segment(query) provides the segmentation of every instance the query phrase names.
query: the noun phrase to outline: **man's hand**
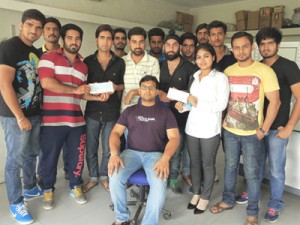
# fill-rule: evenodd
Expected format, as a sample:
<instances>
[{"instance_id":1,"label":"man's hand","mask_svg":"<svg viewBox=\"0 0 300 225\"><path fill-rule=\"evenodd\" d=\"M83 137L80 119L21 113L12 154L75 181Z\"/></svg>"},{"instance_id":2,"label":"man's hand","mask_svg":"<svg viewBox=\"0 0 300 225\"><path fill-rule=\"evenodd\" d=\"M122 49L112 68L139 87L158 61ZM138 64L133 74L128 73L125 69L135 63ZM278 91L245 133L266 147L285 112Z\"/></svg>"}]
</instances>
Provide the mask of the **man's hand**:
<instances>
[{"instance_id":1,"label":"man's hand","mask_svg":"<svg viewBox=\"0 0 300 225\"><path fill-rule=\"evenodd\" d=\"M190 95L187 99L187 102L190 103L195 107L197 107L197 105L198 101L196 97Z\"/></svg>"},{"instance_id":2,"label":"man's hand","mask_svg":"<svg viewBox=\"0 0 300 225\"><path fill-rule=\"evenodd\" d=\"M97 101L99 101L104 102L108 100L110 95L109 93L102 93L96 96L97 97Z\"/></svg>"},{"instance_id":3,"label":"man's hand","mask_svg":"<svg viewBox=\"0 0 300 225\"><path fill-rule=\"evenodd\" d=\"M279 131L276 135L276 137L279 138L287 139L291 134L292 133L292 129L289 129L286 125L286 127L281 126L279 127L278 128Z\"/></svg>"},{"instance_id":4,"label":"man's hand","mask_svg":"<svg viewBox=\"0 0 300 225\"><path fill-rule=\"evenodd\" d=\"M127 95L125 96L124 101L125 105L129 105L131 100L134 95L133 91L131 91L133 90L129 91Z\"/></svg>"},{"instance_id":5,"label":"man's hand","mask_svg":"<svg viewBox=\"0 0 300 225\"><path fill-rule=\"evenodd\" d=\"M160 101L165 102L170 102L171 101L167 96L167 94L163 91L160 90L158 96L159 94Z\"/></svg>"},{"instance_id":6,"label":"man's hand","mask_svg":"<svg viewBox=\"0 0 300 225\"><path fill-rule=\"evenodd\" d=\"M24 117L22 118L17 120L18 122L19 127L21 131L27 131L32 129L32 125L28 118Z\"/></svg>"},{"instance_id":7,"label":"man's hand","mask_svg":"<svg viewBox=\"0 0 300 225\"><path fill-rule=\"evenodd\" d=\"M124 167L124 165L119 155L114 155L116 156L111 156L108 163L108 175L111 177L115 171L116 174L117 172L118 174L119 164L123 169Z\"/></svg>"},{"instance_id":8,"label":"man's hand","mask_svg":"<svg viewBox=\"0 0 300 225\"><path fill-rule=\"evenodd\" d=\"M258 129L256 130L256 134L259 140L262 140L264 138L264 134Z\"/></svg>"},{"instance_id":9,"label":"man's hand","mask_svg":"<svg viewBox=\"0 0 300 225\"><path fill-rule=\"evenodd\" d=\"M156 164L154 168L155 171L156 169L156 177L159 177L162 181L162 179L167 180L167 179L169 175L169 160L163 157L156 163Z\"/></svg>"},{"instance_id":10,"label":"man's hand","mask_svg":"<svg viewBox=\"0 0 300 225\"><path fill-rule=\"evenodd\" d=\"M81 85L77 87L76 86L75 94L81 95L86 94L87 96L90 92L90 88L89 85L85 84Z\"/></svg>"}]
</instances>

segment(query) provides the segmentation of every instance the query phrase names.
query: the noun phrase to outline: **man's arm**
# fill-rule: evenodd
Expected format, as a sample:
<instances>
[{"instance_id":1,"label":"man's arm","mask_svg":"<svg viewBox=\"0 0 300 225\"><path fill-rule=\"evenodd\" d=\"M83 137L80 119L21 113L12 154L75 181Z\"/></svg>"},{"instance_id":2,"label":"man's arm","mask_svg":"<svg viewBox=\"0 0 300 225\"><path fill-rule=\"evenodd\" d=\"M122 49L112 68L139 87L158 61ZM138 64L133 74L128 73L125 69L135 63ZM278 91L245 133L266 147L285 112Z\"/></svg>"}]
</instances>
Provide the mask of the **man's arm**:
<instances>
[{"instance_id":1,"label":"man's arm","mask_svg":"<svg viewBox=\"0 0 300 225\"><path fill-rule=\"evenodd\" d=\"M270 128L276 117L281 103L280 100L279 94L279 90L275 90L277 91L273 91L265 93L267 100L268 98L269 103L264 121L261 128L265 131L269 131ZM261 140L264 136L260 130L257 130L257 135Z\"/></svg>"},{"instance_id":2,"label":"man's arm","mask_svg":"<svg viewBox=\"0 0 300 225\"><path fill-rule=\"evenodd\" d=\"M292 93L295 99L295 103L288 122L285 127L278 127L279 131L277 135L277 137L282 138L288 138L292 132L293 130L300 118L300 83L297 83L290 86Z\"/></svg>"},{"instance_id":3,"label":"man's arm","mask_svg":"<svg viewBox=\"0 0 300 225\"><path fill-rule=\"evenodd\" d=\"M170 129L167 129L167 133L168 141L166 145L164 153L161 158L156 164L154 168L155 171L156 169L156 176L163 180L164 177L165 181L168 177L169 175L169 162L171 158L175 153L179 145L180 141L179 131L178 128L174 128Z\"/></svg>"},{"instance_id":4,"label":"man's arm","mask_svg":"<svg viewBox=\"0 0 300 225\"><path fill-rule=\"evenodd\" d=\"M124 132L126 128L125 126L118 124L116 124L113 129L110 135L109 140L110 154L110 158L108 164L108 175L111 176L112 176L114 172L118 173L118 170L120 164L124 169L124 165L121 159L119 154L120 144L121 143L120 138Z\"/></svg>"},{"instance_id":5,"label":"man's arm","mask_svg":"<svg viewBox=\"0 0 300 225\"><path fill-rule=\"evenodd\" d=\"M16 118L16 119L21 130L29 130L33 127L32 126L29 120L25 117L23 112L19 104L16 94L12 85L15 75L15 68L5 65L0 65L0 90L3 98L5 102Z\"/></svg>"},{"instance_id":6,"label":"man's arm","mask_svg":"<svg viewBox=\"0 0 300 225\"><path fill-rule=\"evenodd\" d=\"M131 103L130 102L133 96L138 95L139 95L138 89L134 89L130 90L127 94L124 99L124 103L127 105Z\"/></svg>"},{"instance_id":7,"label":"man's arm","mask_svg":"<svg viewBox=\"0 0 300 225\"><path fill-rule=\"evenodd\" d=\"M52 77L41 78L41 84L42 88L50 91L55 93L66 94L76 94L80 95L85 94L89 94L90 90L89 86L86 84L81 85L77 87L74 87L69 85L63 84L54 78Z\"/></svg>"}]
</instances>

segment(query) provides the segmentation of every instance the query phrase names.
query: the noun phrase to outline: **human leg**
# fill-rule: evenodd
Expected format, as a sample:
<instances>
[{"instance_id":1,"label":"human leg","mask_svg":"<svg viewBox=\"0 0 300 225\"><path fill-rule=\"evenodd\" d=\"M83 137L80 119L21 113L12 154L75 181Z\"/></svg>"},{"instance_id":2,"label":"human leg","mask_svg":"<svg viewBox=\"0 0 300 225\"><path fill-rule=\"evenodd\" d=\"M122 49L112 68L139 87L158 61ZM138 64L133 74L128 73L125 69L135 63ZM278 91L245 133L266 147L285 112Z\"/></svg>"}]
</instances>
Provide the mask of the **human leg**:
<instances>
[{"instance_id":1,"label":"human leg","mask_svg":"<svg viewBox=\"0 0 300 225\"><path fill-rule=\"evenodd\" d=\"M156 171L152 169L154 168L156 163L158 162L162 155L162 153L158 152L146 152L148 153L143 153L142 164L143 162L143 167L145 171L150 188L150 189L147 200L147 208L146 206L145 214L142 221L142 225L154 225L158 224L159 218L160 213L162 208L165 201L166 193L166 188L167 184L166 180L160 178L156 176Z\"/></svg>"},{"instance_id":2,"label":"human leg","mask_svg":"<svg viewBox=\"0 0 300 225\"><path fill-rule=\"evenodd\" d=\"M242 147L243 161L243 165L245 176L247 183L248 200L247 213L248 216L257 216L259 210L258 206L258 202L260 197L260 184L261 184L259 175L260 171L261 155L261 147L263 143L261 140L259 140L256 134L252 135L246 136L241 137Z\"/></svg>"},{"instance_id":3,"label":"human leg","mask_svg":"<svg viewBox=\"0 0 300 225\"><path fill-rule=\"evenodd\" d=\"M119 166L118 174L114 172L110 178L109 186L110 188L110 193L111 197L114 207L114 211L116 218L116 222L124 222L129 220L129 212L127 208L127 196L125 186L130 176L137 170L142 167L141 159L138 151L131 150L127 149L122 152L120 156L124 164L124 168Z\"/></svg>"}]
</instances>

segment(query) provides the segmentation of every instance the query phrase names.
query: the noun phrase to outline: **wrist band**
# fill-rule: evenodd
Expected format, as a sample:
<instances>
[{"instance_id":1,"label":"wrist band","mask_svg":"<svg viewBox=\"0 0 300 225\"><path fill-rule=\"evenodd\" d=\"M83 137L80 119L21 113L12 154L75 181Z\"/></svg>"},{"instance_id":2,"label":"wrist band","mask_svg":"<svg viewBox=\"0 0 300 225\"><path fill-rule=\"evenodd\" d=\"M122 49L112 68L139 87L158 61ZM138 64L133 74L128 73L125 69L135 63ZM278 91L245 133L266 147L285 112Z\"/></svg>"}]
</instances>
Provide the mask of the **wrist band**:
<instances>
[{"instance_id":1,"label":"wrist band","mask_svg":"<svg viewBox=\"0 0 300 225\"><path fill-rule=\"evenodd\" d=\"M22 118L17 120L17 122L18 124L22 122L25 118L26 117L22 117Z\"/></svg>"}]
</instances>

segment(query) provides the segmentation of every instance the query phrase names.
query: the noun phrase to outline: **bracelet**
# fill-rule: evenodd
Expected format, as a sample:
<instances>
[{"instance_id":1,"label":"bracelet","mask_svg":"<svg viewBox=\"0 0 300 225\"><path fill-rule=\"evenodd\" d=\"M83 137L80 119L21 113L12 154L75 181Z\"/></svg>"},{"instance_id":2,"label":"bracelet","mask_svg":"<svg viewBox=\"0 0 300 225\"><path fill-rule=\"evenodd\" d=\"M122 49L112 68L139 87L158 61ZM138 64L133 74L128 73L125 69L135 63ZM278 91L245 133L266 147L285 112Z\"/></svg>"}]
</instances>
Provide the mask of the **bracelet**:
<instances>
[{"instance_id":1,"label":"bracelet","mask_svg":"<svg viewBox=\"0 0 300 225\"><path fill-rule=\"evenodd\" d=\"M18 124L22 122L25 118L26 117L23 117L17 120L17 122Z\"/></svg>"},{"instance_id":2,"label":"bracelet","mask_svg":"<svg viewBox=\"0 0 300 225\"><path fill-rule=\"evenodd\" d=\"M110 157L119 156L119 153L112 153L110 156Z\"/></svg>"}]
</instances>

